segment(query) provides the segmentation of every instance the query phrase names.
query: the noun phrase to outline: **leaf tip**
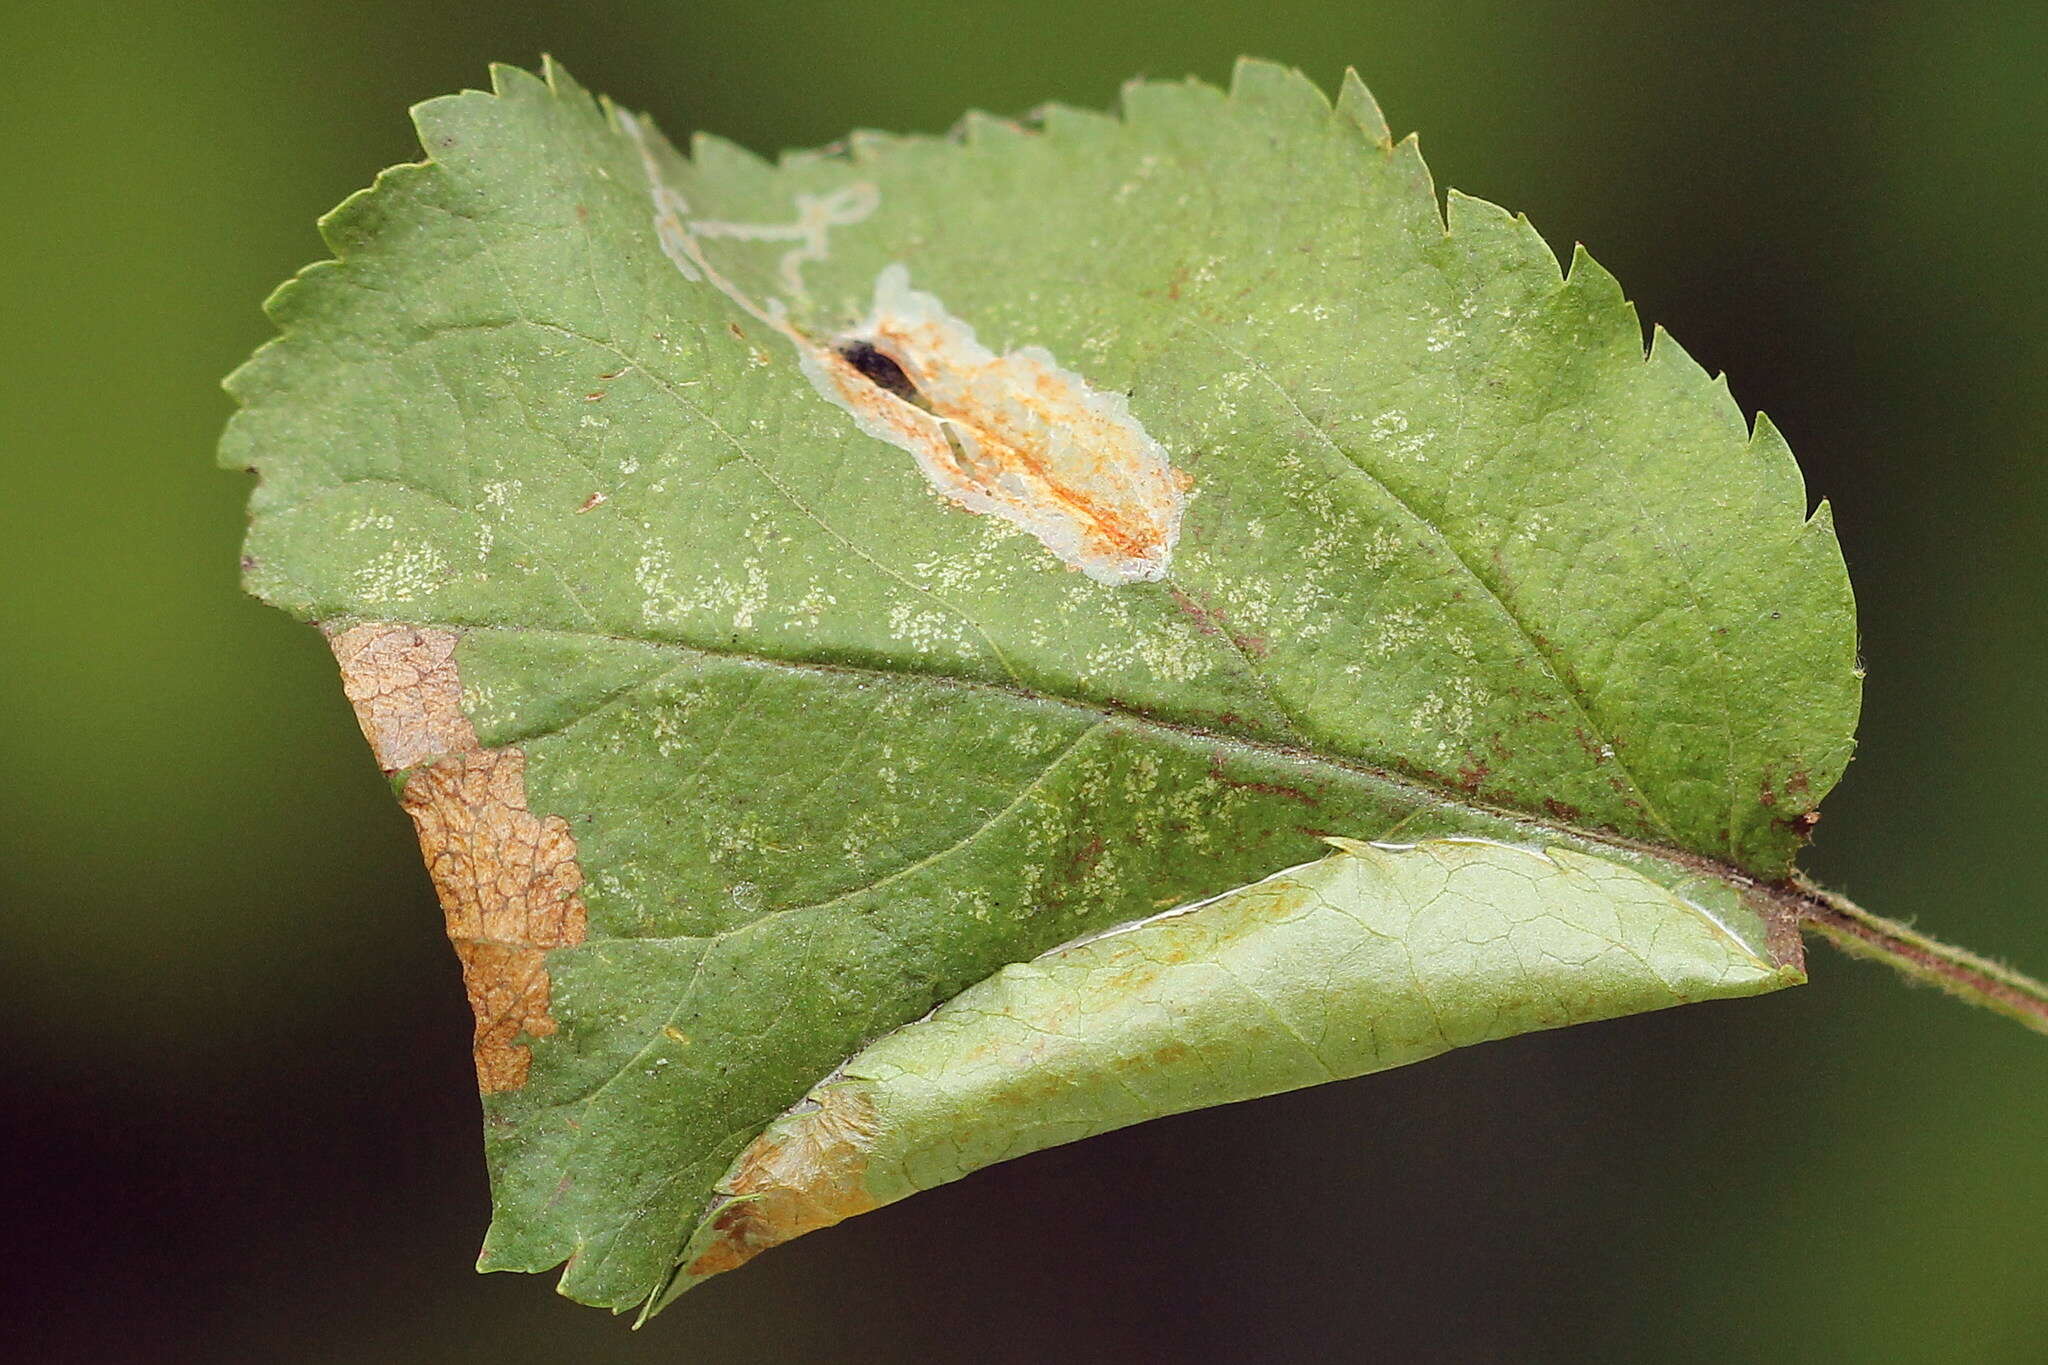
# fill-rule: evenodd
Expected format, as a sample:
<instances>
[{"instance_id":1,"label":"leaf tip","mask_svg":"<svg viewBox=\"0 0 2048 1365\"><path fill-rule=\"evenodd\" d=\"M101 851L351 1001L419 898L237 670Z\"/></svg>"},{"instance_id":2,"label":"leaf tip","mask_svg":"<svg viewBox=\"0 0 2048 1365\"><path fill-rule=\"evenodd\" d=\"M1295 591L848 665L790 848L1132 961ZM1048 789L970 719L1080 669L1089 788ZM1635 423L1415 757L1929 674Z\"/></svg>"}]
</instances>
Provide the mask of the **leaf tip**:
<instances>
[{"instance_id":1,"label":"leaf tip","mask_svg":"<svg viewBox=\"0 0 2048 1365\"><path fill-rule=\"evenodd\" d=\"M1233 101L1257 107L1266 112L1276 111L1292 116L1321 120L1330 116L1332 105L1323 90L1300 69L1267 59L1241 55L1234 64L1228 94Z\"/></svg>"},{"instance_id":2,"label":"leaf tip","mask_svg":"<svg viewBox=\"0 0 2048 1365\"><path fill-rule=\"evenodd\" d=\"M955 133L966 146L978 148L1008 145L1031 137L1034 131L1018 120L1003 117L978 109L968 110L955 127Z\"/></svg>"},{"instance_id":3,"label":"leaf tip","mask_svg":"<svg viewBox=\"0 0 2048 1365\"><path fill-rule=\"evenodd\" d=\"M1355 68L1347 67L1340 85L1340 91L1335 107L1337 114L1351 122L1384 152L1391 154L1394 145L1391 131L1381 108Z\"/></svg>"},{"instance_id":4,"label":"leaf tip","mask_svg":"<svg viewBox=\"0 0 2048 1365\"><path fill-rule=\"evenodd\" d=\"M538 74L514 63L494 62L489 64L488 71L491 83L490 94L502 98L513 99L538 93L552 93L553 77L559 68L552 67L551 58L543 57L543 74Z\"/></svg>"}]
</instances>

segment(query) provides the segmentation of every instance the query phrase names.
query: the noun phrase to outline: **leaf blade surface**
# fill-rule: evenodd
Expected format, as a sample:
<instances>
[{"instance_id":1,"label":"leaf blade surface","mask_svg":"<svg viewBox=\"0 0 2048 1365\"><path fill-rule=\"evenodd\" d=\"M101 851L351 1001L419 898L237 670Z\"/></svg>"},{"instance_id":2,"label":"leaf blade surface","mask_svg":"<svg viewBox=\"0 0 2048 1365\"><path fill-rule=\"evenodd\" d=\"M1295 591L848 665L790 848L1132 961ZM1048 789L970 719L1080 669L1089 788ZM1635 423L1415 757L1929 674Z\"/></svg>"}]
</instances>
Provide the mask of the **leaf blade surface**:
<instances>
[{"instance_id":1,"label":"leaf blade surface","mask_svg":"<svg viewBox=\"0 0 2048 1365\"><path fill-rule=\"evenodd\" d=\"M1292 72L1249 65L1228 96L1201 86L1133 85L1120 120L1053 109L1038 132L972 119L958 141L856 137L848 152L766 163L707 139L686 159L552 70L420 107L425 164L392 170L322 225L341 260L308 269L270 305L286 334L240 373L225 462L254 469L251 588L329 629L391 621L445 635L478 747L519 754L524 808L573 836L588 937L544 950L547 1009L525 1082L486 1099L496 1210L485 1265L538 1270L568 1259L566 1293L623 1308L661 1290L746 1145L849 1057L1001 971L1076 938L1250 884L1319 855L1323 839L1482 838L1614 859L1728 923L1774 962L1795 962L1750 882L1784 874L1810 812L1846 762L1856 707L1853 613L1825 506L1809 520L1790 453L1660 334L1650 353L1614 282L1580 254L1567 278L1524 221L1453 194L1447 227L1412 142L1394 145L1355 82L1333 108ZM938 498L912 455L866 433L805 374L816 353L872 312L892 265L1001 356L1036 348L1127 408L1189 482L1169 569L1158 580L1106 583L1070 569L1039 537ZM864 186L870 212L806 236L806 216ZM663 240L664 193L686 240Z\"/></svg>"}]
</instances>

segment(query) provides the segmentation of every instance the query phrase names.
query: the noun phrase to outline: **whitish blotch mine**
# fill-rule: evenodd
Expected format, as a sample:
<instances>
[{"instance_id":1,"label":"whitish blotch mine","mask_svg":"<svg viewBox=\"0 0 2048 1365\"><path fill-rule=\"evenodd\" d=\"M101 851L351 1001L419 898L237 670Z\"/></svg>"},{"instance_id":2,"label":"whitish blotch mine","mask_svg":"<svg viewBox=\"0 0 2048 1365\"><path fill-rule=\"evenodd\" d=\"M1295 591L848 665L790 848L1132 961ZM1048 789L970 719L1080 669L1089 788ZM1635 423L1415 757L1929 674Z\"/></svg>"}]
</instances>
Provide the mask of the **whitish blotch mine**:
<instances>
[{"instance_id":1,"label":"whitish blotch mine","mask_svg":"<svg viewBox=\"0 0 2048 1365\"><path fill-rule=\"evenodd\" d=\"M491 1093L522 1088L531 1066L531 1049L522 1039L553 1034L546 951L583 942L587 923L576 846L565 820L532 812L525 788L525 755L515 747L484 749L461 708L461 683L454 657L458 637L451 631L370 622L335 634L330 642L342 671L344 689L382 769L408 773L400 803L413 822L462 970L475 1022L473 1051L480 1091Z\"/></svg>"},{"instance_id":2,"label":"whitish blotch mine","mask_svg":"<svg viewBox=\"0 0 2048 1365\"><path fill-rule=\"evenodd\" d=\"M695 219L685 198L664 181L655 147L637 120L621 113L622 126L639 146L651 194L656 241L685 279L709 284L752 317L774 329L796 348L805 374L823 396L850 414L859 430L909 453L934 491L968 511L998 517L1028 532L1064 563L1100 583L1116 585L1165 579L1180 527L1190 482L1131 413L1124 395L1095 388L1039 346L994 354L932 294L912 289L906 266L890 264L877 277L871 311L856 327L838 337L813 337L790 321L792 305L805 300L803 265L829 259L830 232L866 221L881 205L878 190L860 181L825 196L798 195L790 223L756 224ZM754 299L720 271L703 247L706 239L795 243L781 258L777 274L789 297Z\"/></svg>"},{"instance_id":3,"label":"whitish blotch mine","mask_svg":"<svg viewBox=\"0 0 2048 1365\"><path fill-rule=\"evenodd\" d=\"M870 314L832 346L800 346L804 371L822 395L847 411L861 430L910 453L935 491L973 512L998 516L1030 533L1062 561L1104 584L1157 581L1167 574L1186 499L1183 481L1160 446L1132 416L1124 395L1097 389L1037 346L997 355L979 343L971 326L950 314L934 295L910 288L908 270L893 264L880 272Z\"/></svg>"}]
</instances>

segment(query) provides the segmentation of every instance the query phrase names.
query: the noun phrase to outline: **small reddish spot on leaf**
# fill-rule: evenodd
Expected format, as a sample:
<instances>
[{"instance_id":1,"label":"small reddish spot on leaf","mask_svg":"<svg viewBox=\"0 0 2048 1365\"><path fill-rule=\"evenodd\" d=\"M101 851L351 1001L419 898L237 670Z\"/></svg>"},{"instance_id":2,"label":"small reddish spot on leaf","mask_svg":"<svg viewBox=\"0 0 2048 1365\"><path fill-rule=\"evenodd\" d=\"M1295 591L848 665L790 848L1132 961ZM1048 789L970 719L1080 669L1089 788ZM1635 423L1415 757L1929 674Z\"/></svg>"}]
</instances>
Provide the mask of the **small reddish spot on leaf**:
<instances>
[{"instance_id":1,"label":"small reddish spot on leaf","mask_svg":"<svg viewBox=\"0 0 2048 1365\"><path fill-rule=\"evenodd\" d=\"M1288 784L1234 778L1227 772L1221 755L1212 755L1208 775L1212 780L1232 789L1279 797L1313 808L1321 806L1320 798Z\"/></svg>"}]
</instances>

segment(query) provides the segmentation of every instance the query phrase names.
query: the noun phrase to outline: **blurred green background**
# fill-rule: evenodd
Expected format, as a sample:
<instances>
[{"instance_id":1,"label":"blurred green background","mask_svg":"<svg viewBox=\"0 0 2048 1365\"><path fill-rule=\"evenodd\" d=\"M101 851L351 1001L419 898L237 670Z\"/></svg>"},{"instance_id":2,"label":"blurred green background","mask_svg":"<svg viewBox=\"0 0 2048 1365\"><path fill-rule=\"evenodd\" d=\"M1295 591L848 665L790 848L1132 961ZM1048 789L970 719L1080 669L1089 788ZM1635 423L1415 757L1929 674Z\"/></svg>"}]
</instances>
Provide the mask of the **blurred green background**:
<instances>
[{"instance_id":1,"label":"blurred green background","mask_svg":"<svg viewBox=\"0 0 2048 1365\"><path fill-rule=\"evenodd\" d=\"M8 7L0 116L12 154L0 248L8 277L0 342L0 820L7 1210L9 1327L24 1360L609 1361L2048 1360L2048 1042L1816 948L1810 989L1495 1044L1403 1072L1162 1122L1018 1162L793 1245L691 1295L641 1334L530 1279L469 1272L487 1210L461 988L405 823L370 763L317 634L237 594L243 479L212 468L223 375L271 332L256 305L292 269L323 254L312 220L387 164L416 156L404 108L552 50L583 80L683 132L706 127L762 150L827 141L852 125L939 131L969 104L1014 113L1047 99L1104 107L1131 73L1223 79L1241 50L1299 64L1327 87L1355 63L1401 130L1418 127L1439 180L1530 213L1555 246L1583 239L1654 319L1782 426L1836 513L1860 600L1870 686L1860 757L1829 807L1810 866L1873 907L2036 970L2048 969L2042 669L2048 668L2048 179L2048 9L2036 1L1838 5L1433 0L1252 6L1205 0L1010 5L232 0L203 4Z\"/></svg>"}]
</instances>

